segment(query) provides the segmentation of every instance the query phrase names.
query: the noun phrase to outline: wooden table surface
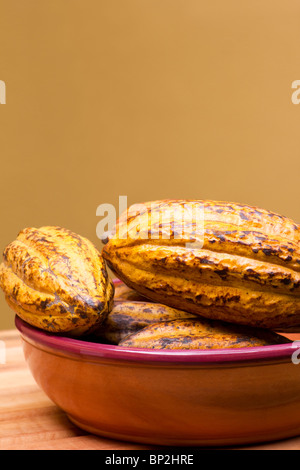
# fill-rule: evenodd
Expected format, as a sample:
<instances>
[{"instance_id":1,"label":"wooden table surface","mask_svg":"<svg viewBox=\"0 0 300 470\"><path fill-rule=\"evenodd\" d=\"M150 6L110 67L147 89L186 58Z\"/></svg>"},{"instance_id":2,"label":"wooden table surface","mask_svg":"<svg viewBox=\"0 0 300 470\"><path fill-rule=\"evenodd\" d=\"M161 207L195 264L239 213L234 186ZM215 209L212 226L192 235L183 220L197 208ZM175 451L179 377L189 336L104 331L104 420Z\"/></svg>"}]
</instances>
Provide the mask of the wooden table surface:
<instances>
[{"instance_id":1,"label":"wooden table surface","mask_svg":"<svg viewBox=\"0 0 300 470\"><path fill-rule=\"evenodd\" d=\"M149 446L111 440L93 435L81 430L71 423L63 411L54 404L36 384L25 362L19 333L15 330L0 331L0 346L5 346L5 362L0 364L0 450L122 450L159 449L159 447ZM274 450L300 450L300 437L273 443L243 447L238 447L235 449Z\"/></svg>"}]
</instances>

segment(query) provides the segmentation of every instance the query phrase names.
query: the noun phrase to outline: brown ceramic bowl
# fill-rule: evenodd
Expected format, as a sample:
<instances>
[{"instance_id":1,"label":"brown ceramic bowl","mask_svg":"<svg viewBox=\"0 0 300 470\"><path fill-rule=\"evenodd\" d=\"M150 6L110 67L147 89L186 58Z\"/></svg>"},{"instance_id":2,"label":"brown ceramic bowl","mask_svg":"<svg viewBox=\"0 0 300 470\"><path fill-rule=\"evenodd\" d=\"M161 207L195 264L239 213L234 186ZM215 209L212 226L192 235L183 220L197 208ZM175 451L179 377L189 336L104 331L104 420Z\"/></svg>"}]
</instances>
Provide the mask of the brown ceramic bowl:
<instances>
[{"instance_id":1,"label":"brown ceramic bowl","mask_svg":"<svg viewBox=\"0 0 300 470\"><path fill-rule=\"evenodd\" d=\"M219 446L253 443L290 437L300 434L300 365L292 357L297 359L300 343L294 343L260 347L203 351L197 350L160 350L132 349L84 341L50 334L32 327L16 316L16 326L21 334L26 361L36 381L54 403L66 412L71 421L85 430L106 437L149 444L175 446Z\"/></svg>"}]
</instances>

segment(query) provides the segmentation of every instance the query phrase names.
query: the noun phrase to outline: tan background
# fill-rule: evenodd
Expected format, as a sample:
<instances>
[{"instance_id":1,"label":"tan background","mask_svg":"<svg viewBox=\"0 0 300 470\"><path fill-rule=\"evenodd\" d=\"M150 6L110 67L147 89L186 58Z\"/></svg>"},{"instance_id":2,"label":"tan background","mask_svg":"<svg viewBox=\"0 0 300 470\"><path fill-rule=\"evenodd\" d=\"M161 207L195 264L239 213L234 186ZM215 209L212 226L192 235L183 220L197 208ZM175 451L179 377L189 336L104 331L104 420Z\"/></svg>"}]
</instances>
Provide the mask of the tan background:
<instances>
[{"instance_id":1,"label":"tan background","mask_svg":"<svg viewBox=\"0 0 300 470\"><path fill-rule=\"evenodd\" d=\"M62 225L88 237L100 246L96 233L96 207L102 203L117 204L119 195L128 195L128 204L162 198L206 198L243 202L267 208L291 217L300 223L299 185L300 156L299 146L300 105L291 104L291 82L299 79L300 5L299 0L282 0L241 2L237 0L217 0L210 2L192 0L0 0L0 79L7 83L7 104L0 106L1 185L0 190L1 224L0 251L26 226L50 224ZM0 296L0 328L12 328L14 316Z\"/></svg>"}]
</instances>

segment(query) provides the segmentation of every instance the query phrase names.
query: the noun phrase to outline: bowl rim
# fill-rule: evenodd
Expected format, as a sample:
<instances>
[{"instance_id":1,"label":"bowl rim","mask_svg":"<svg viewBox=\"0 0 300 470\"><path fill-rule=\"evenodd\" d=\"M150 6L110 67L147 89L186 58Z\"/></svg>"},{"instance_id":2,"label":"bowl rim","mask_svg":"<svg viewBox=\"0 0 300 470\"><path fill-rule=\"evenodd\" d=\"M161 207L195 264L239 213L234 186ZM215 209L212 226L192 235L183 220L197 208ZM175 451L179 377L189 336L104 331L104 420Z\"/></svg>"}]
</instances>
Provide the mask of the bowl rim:
<instances>
[{"instance_id":1,"label":"bowl rim","mask_svg":"<svg viewBox=\"0 0 300 470\"><path fill-rule=\"evenodd\" d=\"M37 328L30 325L16 315L15 320L16 327L23 339L28 341L41 348L49 348L54 352L59 352L65 355L76 356L82 360L114 360L124 362L148 363L189 364L195 365L232 363L240 365L244 363L255 362L277 361L289 360L292 364L292 354L298 350L300 355L300 341L275 345L235 348L203 350L169 350L138 348L128 348L115 345L98 343L51 333Z\"/></svg>"}]
</instances>

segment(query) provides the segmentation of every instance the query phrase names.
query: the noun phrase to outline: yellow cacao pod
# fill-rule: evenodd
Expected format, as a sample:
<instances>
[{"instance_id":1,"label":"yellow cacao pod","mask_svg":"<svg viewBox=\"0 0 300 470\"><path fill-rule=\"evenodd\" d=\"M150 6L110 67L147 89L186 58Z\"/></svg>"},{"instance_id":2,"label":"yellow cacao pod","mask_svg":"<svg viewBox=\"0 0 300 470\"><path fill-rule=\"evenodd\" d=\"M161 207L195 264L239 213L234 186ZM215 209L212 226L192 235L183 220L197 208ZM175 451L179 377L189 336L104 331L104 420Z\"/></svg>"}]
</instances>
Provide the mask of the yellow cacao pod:
<instances>
[{"instance_id":1,"label":"yellow cacao pod","mask_svg":"<svg viewBox=\"0 0 300 470\"><path fill-rule=\"evenodd\" d=\"M111 270L132 289L154 301L208 318L247 325L282 330L300 327L300 230L299 225L287 218L269 211L246 205L234 203L207 201L164 200L146 203L134 208L130 208L122 214L102 252L103 256Z\"/></svg>"},{"instance_id":2,"label":"yellow cacao pod","mask_svg":"<svg viewBox=\"0 0 300 470\"><path fill-rule=\"evenodd\" d=\"M130 288L125 284L121 281L117 280L114 280L114 287L115 291L114 298L116 300L140 301L147 301L147 298L146 298L134 290Z\"/></svg>"},{"instance_id":3,"label":"yellow cacao pod","mask_svg":"<svg viewBox=\"0 0 300 470\"><path fill-rule=\"evenodd\" d=\"M126 337L120 341L119 346L135 348L164 349L213 349L236 348L263 346L292 342L285 337L269 330L250 327L223 322L215 320L201 319L197 319L180 319L156 323L146 327L141 330Z\"/></svg>"},{"instance_id":4,"label":"yellow cacao pod","mask_svg":"<svg viewBox=\"0 0 300 470\"><path fill-rule=\"evenodd\" d=\"M114 292L114 287L108 276L105 263L101 255L94 245L87 239L64 228L47 226L39 228L27 228L21 231L15 240L6 247L3 254L4 261L0 266L0 286L4 292L9 305L20 318L34 326L52 332L68 332L75 335L79 335L89 331L103 321L111 308Z\"/></svg>"},{"instance_id":5,"label":"yellow cacao pod","mask_svg":"<svg viewBox=\"0 0 300 470\"><path fill-rule=\"evenodd\" d=\"M114 305L111 311L103 322L93 333L95 337L109 343L117 344L128 335L138 331L147 326L158 322L186 318L196 318L198 317L190 313L169 307L165 305L148 301L135 301L119 300L115 298Z\"/></svg>"}]
</instances>

